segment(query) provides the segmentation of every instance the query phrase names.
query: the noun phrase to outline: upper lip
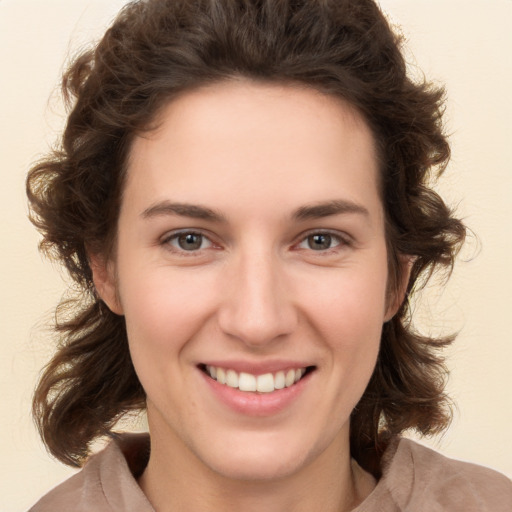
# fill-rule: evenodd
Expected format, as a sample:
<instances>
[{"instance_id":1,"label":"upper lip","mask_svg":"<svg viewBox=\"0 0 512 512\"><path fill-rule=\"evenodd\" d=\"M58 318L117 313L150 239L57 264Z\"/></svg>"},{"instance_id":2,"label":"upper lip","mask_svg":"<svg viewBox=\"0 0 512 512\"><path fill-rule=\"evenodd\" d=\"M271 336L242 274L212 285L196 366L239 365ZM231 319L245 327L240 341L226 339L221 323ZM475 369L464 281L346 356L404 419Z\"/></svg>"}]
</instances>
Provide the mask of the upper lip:
<instances>
[{"instance_id":1,"label":"upper lip","mask_svg":"<svg viewBox=\"0 0 512 512\"><path fill-rule=\"evenodd\" d=\"M201 363L199 366L211 366L234 370L235 372L239 373L243 372L255 375L260 375L268 373L275 373L279 371L285 371L291 369L298 369L313 366L310 362L291 360L278 360L255 362L239 360L209 360Z\"/></svg>"}]
</instances>

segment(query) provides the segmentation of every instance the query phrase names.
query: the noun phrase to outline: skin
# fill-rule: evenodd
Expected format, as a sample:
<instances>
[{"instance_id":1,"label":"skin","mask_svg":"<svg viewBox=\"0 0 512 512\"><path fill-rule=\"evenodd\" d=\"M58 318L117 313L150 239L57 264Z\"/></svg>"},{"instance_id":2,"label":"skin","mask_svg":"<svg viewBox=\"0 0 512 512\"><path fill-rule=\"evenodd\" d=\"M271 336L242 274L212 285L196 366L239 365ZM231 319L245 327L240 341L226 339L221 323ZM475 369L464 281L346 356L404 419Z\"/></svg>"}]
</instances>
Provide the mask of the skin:
<instances>
[{"instance_id":1,"label":"skin","mask_svg":"<svg viewBox=\"0 0 512 512\"><path fill-rule=\"evenodd\" d=\"M377 185L378 170L373 137L364 120L347 103L306 88L232 81L189 92L167 104L160 114L158 128L133 141L119 220L116 258L104 264L93 257L95 286L112 311L125 315L131 355L140 380L147 394L147 409L152 448L149 463L139 483L156 510L342 511L352 509L370 493L376 482L349 458L349 417L369 381L377 357L382 325L394 315L401 297L386 300L388 274L383 209ZM228 408L211 390L199 365L214 361L239 361L256 365L282 361L313 367L296 398L276 413L253 416ZM194 234L199 247L183 244L183 231Z\"/></svg>"}]
</instances>

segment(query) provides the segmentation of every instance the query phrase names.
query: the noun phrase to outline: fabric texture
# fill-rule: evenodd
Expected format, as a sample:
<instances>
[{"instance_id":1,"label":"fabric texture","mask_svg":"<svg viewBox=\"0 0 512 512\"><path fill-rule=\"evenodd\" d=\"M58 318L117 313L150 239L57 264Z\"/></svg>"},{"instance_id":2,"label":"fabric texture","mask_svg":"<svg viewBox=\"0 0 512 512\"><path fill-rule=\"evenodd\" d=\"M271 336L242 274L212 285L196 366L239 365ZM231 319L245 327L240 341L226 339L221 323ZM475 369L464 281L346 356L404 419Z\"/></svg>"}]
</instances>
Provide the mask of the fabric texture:
<instances>
[{"instance_id":1,"label":"fabric texture","mask_svg":"<svg viewBox=\"0 0 512 512\"><path fill-rule=\"evenodd\" d=\"M484 467L447 458L436 452L410 440L400 438L391 443L382 459L382 476L373 492L352 512L512 512L512 481L500 473ZM149 457L149 436L140 434L126 434L116 438L101 452L91 457L81 471L51 491L32 507L28 512L156 512L138 485L136 480L142 473Z\"/></svg>"}]
</instances>

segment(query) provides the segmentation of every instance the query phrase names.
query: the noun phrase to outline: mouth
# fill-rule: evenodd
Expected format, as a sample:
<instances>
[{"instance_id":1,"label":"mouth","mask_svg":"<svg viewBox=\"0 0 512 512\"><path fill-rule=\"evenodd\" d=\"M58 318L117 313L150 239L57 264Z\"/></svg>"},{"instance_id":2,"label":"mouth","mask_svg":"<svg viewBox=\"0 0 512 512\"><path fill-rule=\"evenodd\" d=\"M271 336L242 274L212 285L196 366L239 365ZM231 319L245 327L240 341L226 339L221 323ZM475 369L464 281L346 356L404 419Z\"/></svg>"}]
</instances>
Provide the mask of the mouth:
<instances>
[{"instance_id":1,"label":"mouth","mask_svg":"<svg viewBox=\"0 0 512 512\"><path fill-rule=\"evenodd\" d=\"M240 391L251 393L272 393L279 390L292 387L316 369L314 366L310 366L297 368L290 368L272 373L266 373L257 375L245 372L237 372L232 369L202 364L198 368L205 374L218 383Z\"/></svg>"}]
</instances>

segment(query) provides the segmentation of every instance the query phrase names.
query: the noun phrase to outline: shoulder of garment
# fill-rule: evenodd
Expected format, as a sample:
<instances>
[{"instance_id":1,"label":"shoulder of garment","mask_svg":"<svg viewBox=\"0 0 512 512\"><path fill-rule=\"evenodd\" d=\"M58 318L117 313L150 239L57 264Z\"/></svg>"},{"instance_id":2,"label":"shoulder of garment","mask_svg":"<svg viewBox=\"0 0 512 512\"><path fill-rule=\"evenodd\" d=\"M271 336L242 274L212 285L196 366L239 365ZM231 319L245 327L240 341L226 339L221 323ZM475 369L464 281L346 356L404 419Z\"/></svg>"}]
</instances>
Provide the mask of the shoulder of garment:
<instances>
[{"instance_id":1,"label":"shoulder of garment","mask_svg":"<svg viewBox=\"0 0 512 512\"><path fill-rule=\"evenodd\" d=\"M382 459L382 476L374 490L366 500L353 512L492 512L512 512L512 481L504 475L489 468L449 458L433 450L411 440L400 438L390 444Z\"/></svg>"},{"instance_id":2,"label":"shoulder of garment","mask_svg":"<svg viewBox=\"0 0 512 512\"><path fill-rule=\"evenodd\" d=\"M149 452L149 439L147 435L125 434L118 436L108 444L106 448L88 459L82 470L53 489L39 500L28 512L67 512L71 510L75 512L89 512L93 510L97 512L154 512L154 510L138 485L134 475L140 474L144 468L139 465L145 465Z\"/></svg>"}]
</instances>

